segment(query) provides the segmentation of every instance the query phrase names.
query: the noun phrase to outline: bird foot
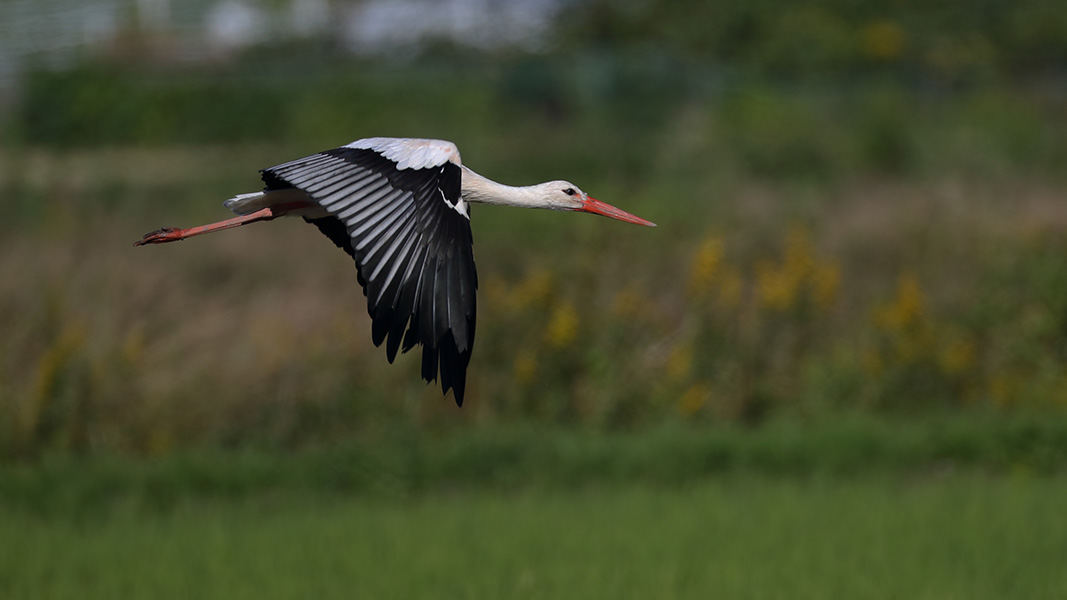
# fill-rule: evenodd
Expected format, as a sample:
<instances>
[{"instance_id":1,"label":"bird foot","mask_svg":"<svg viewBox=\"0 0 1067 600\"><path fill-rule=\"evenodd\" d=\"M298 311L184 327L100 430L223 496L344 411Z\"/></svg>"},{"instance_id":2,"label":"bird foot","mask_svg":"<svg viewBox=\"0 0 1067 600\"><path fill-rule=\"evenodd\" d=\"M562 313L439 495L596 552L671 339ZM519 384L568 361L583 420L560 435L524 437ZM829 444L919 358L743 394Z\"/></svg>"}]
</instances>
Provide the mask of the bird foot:
<instances>
[{"instance_id":1,"label":"bird foot","mask_svg":"<svg viewBox=\"0 0 1067 600\"><path fill-rule=\"evenodd\" d=\"M156 244L182 240L184 238L182 230L178 228L165 226L157 230L145 234L142 239L134 243L134 246L141 246L149 244Z\"/></svg>"}]
</instances>

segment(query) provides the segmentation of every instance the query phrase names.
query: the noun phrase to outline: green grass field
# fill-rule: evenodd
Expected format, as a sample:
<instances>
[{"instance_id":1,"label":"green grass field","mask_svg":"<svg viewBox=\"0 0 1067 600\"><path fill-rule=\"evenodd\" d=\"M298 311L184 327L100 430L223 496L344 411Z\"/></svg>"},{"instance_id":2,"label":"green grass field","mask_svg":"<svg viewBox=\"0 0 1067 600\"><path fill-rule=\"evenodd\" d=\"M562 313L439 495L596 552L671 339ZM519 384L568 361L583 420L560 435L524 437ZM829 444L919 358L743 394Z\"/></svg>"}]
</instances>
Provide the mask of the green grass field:
<instances>
[{"instance_id":1,"label":"green grass field","mask_svg":"<svg viewBox=\"0 0 1067 600\"><path fill-rule=\"evenodd\" d=\"M451 598L1062 598L1067 592L1067 572L1061 567L1067 544L1062 508L1067 505L1067 482L1061 478L982 475L960 472L918 477L796 478L736 475L687 486L604 486L581 489L473 490L434 493L405 500L285 491L239 498L194 498L163 510L121 501L106 510L85 514L44 515L24 510L8 511L0 523L0 595L10 599L83 598Z\"/></svg>"}]
</instances>

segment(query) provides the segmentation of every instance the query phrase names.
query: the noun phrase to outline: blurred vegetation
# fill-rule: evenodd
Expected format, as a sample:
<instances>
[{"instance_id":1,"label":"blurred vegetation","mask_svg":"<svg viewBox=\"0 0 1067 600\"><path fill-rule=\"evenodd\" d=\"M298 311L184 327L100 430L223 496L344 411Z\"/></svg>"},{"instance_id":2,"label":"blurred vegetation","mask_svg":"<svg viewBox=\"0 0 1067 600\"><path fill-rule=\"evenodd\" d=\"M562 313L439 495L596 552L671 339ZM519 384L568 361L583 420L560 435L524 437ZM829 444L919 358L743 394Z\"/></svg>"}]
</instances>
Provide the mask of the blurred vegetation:
<instances>
[{"instance_id":1,"label":"blurred vegetation","mask_svg":"<svg viewBox=\"0 0 1067 600\"><path fill-rule=\"evenodd\" d=\"M19 146L84 147L121 144L154 145L253 142L290 143L314 147L338 143L340 132L383 130L402 135L432 135L443 131L477 140L505 134L515 151L524 153L531 132L547 128L569 138L605 139L634 182L671 174L706 176L707 160L726 173L776 179L834 180L863 175L906 176L956 171L1061 174L1067 165L1067 129L1062 118L1067 90L1048 87L1056 79L1018 82L997 78L955 87L891 76L836 77L826 81L814 75L792 82L761 71L736 72L657 52L607 55L586 48L567 61L559 54L480 60L431 56L401 64L361 61L315 63L316 54L278 59L269 52L226 67L162 72L145 66L90 63L70 71L32 71L7 122L6 139ZM651 147L673 164L674 173L654 173L657 162L646 159ZM595 164L579 164L580 170L598 169Z\"/></svg>"},{"instance_id":2,"label":"blurred vegetation","mask_svg":"<svg viewBox=\"0 0 1067 600\"><path fill-rule=\"evenodd\" d=\"M505 597L518 599L551 597L696 599L709 597L822 599L828 593L856 599L962 597L979 600L1012 597L1059 599L1067 586L1060 559L1067 536L1057 524L1067 497L1067 481L1061 478L991 477L967 473L902 480L878 477L808 480L740 475L675 487L617 487L488 494L454 491L423 499L376 499L350 494L267 494L242 502L184 497L162 513L124 502L101 512L38 515L24 510L9 510L0 522L0 535L19 542L0 546L0 586L11 600L79 597L89 600L129 595L162 599L292 598L313 591L315 598L408 598Z\"/></svg>"},{"instance_id":3,"label":"blurred vegetation","mask_svg":"<svg viewBox=\"0 0 1067 600\"><path fill-rule=\"evenodd\" d=\"M828 1L784 7L760 1L727 6L669 2L579 3L564 13L554 40L543 53L482 54L440 42L402 59L346 59L317 44L256 49L234 62L200 66L160 66L131 53L61 71L33 70L4 118L0 192L7 216L0 227L0 451L8 459L98 452L164 455L189 447L310 446L351 438L376 439L405 422L424 434L528 422L615 432L671 424L751 426L783 420L805 423L860 414L910 418L947 415L1062 417L1067 405L1067 211L1063 198L1067 160L1067 13L1041 0L1013 4L981 3L964 10L913 1L884 6ZM418 381L416 360L389 367L370 343L362 301L349 261L308 227L275 223L167 247L132 250L127 245L154 227L223 217L215 201L257 188L256 169L372 134L456 140L468 165L495 179L521 184L564 176L594 195L661 224L652 231L581 217L475 208L474 226L481 285L478 341L471 368L468 406L460 410Z\"/></svg>"},{"instance_id":4,"label":"blurred vegetation","mask_svg":"<svg viewBox=\"0 0 1067 600\"><path fill-rule=\"evenodd\" d=\"M940 82L964 82L992 77L1060 73L1067 61L1067 18L1053 0L1028 0L1016 3L982 1L964 7L951 3L932 3L919 0L899 0L888 4L830 0L783 4L769 0L746 2L706 3L634 0L619 2L598 0L576 3L563 21L570 30L560 37L564 46L655 44L683 55L724 62L740 68L760 70L793 79L826 74L867 77L873 74L899 74L909 78L932 78Z\"/></svg>"},{"instance_id":5,"label":"blurred vegetation","mask_svg":"<svg viewBox=\"0 0 1067 600\"><path fill-rule=\"evenodd\" d=\"M426 436L416 424L397 424L389 433L369 439L351 439L292 451L250 446L238 449L188 448L151 458L104 456L89 458L54 454L32 464L15 465L0 472L0 505L45 517L64 514L100 515L122 503L164 513L183 501L216 498L240 502L274 492L289 497L322 493L391 501L412 500L452 493L511 493L594 490L601 491L634 484L645 487L684 487L691 482L726 477L764 477L811 481L857 477L894 480L900 477L932 478L981 474L1023 480L1056 479L1067 462L1067 420L1022 416L971 415L961 418L946 414L919 420L888 420L869 416L812 423L779 420L749 431L722 425L696 428L671 423L628 432L585 432L528 423L465 431L461 434Z\"/></svg>"}]
</instances>

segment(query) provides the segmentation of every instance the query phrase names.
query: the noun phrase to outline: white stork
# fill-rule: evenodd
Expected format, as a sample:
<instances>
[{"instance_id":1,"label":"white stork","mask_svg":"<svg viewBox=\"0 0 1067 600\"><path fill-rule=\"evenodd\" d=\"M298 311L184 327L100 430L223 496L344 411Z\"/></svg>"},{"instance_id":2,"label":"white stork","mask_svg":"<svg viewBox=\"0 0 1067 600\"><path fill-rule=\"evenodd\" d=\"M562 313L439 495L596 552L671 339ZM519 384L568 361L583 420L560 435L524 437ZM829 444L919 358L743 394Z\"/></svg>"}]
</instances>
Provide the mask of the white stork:
<instances>
[{"instance_id":1,"label":"white stork","mask_svg":"<svg viewBox=\"0 0 1067 600\"><path fill-rule=\"evenodd\" d=\"M478 203L594 213L635 224L655 226L650 222L595 199L567 181L556 181L515 188L492 181L462 165L457 147L449 141L381 137L358 140L345 146L261 170L264 191L239 195L223 203L239 217L188 229L166 227L147 234L136 245L164 243L287 215L302 216L354 259L372 320L372 340L377 347L386 342L387 359L392 363L400 347L405 352L420 344L423 348L422 376L429 384L440 373L443 394L452 388L457 405L462 405L466 375L475 335L477 282L470 225L470 203Z\"/></svg>"}]
</instances>

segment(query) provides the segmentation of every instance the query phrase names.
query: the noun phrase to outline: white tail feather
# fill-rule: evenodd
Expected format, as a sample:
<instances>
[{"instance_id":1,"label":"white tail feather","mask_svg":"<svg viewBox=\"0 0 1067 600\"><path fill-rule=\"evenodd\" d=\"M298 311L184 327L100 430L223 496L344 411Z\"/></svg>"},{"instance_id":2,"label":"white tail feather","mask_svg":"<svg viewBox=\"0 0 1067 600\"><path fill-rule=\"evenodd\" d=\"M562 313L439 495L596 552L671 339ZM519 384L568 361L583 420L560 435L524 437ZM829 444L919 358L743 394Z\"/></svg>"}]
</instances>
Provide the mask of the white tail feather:
<instances>
[{"instance_id":1,"label":"white tail feather","mask_svg":"<svg viewBox=\"0 0 1067 600\"><path fill-rule=\"evenodd\" d=\"M308 195L301 190L293 188L285 188L287 189L270 190L251 193L239 194L223 202L224 207L239 215L247 215L268 207L290 202L309 201Z\"/></svg>"}]
</instances>

